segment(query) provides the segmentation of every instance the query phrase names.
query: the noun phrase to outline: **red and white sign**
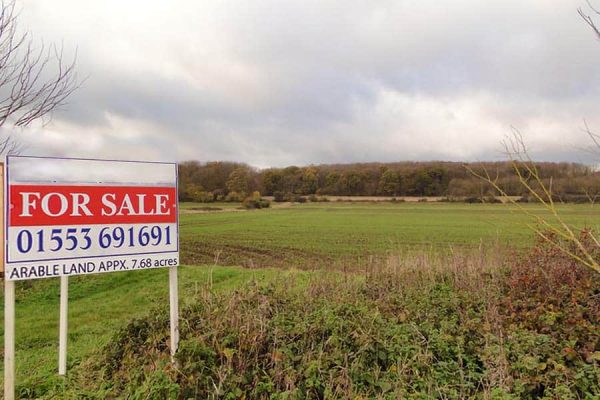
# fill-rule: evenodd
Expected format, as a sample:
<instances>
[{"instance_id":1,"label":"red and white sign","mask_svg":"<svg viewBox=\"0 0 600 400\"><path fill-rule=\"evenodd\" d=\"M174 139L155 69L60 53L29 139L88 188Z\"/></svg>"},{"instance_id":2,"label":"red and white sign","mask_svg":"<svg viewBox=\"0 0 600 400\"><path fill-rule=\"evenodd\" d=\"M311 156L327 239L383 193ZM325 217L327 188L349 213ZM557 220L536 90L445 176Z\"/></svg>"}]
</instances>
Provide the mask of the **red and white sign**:
<instances>
[{"instance_id":1,"label":"red and white sign","mask_svg":"<svg viewBox=\"0 0 600 400\"><path fill-rule=\"evenodd\" d=\"M27 157L7 157L7 183L6 280L17 280L174 266L179 262L178 247L177 170L175 164L121 162L117 161L51 159ZM69 174L69 167L75 168L75 173ZM41 171L32 179L32 171Z\"/></svg>"}]
</instances>

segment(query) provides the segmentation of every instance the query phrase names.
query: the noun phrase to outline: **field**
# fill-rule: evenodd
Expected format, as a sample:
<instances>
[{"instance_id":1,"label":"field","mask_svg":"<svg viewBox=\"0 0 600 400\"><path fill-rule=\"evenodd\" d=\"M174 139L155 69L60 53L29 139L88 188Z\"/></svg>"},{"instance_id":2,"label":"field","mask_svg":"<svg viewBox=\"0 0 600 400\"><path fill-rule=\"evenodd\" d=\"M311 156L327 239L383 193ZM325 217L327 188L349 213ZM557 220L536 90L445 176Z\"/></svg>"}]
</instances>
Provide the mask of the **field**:
<instances>
[{"instance_id":1,"label":"field","mask_svg":"<svg viewBox=\"0 0 600 400\"><path fill-rule=\"evenodd\" d=\"M405 203L342 203L332 202L294 205L262 211L185 214L180 222L181 236L185 244L182 254L184 262L191 264L208 264L218 258L219 264L261 267L280 266L330 269L334 264L355 265L364 262L365 257L413 250L438 251L444 252L463 247L493 246L497 245L519 247L530 245L533 239L532 230L526 225L534 221L512 206L497 204ZM559 210L565 219L576 226L596 228L600 222L597 217L600 210L589 205L562 205ZM527 205L526 209L534 214L549 217L548 213L539 206Z\"/></svg>"},{"instance_id":2,"label":"field","mask_svg":"<svg viewBox=\"0 0 600 400\"><path fill-rule=\"evenodd\" d=\"M266 282L281 278L282 274L299 279L309 278L317 272L297 271L303 269L343 270L363 267L369 258L408 254L450 254L468 249L490 248L519 249L533 244L533 236L526 224L532 221L522 213L506 205L480 205L437 203L332 203L275 206L271 209L252 211L238 211L230 204L213 206L223 210L207 210L196 204L183 204L180 218L181 254L184 267L180 268L182 308L207 290L227 294L251 281ZM98 353L130 319L157 313L156 304L163 304L160 313L167 307L167 270L153 270L131 273L117 273L71 279L70 285L69 344L69 368L76 371L82 362ZM58 280L44 280L17 284L17 384L22 397L36 397L60 389L62 380L55 375L58 326ZM562 205L560 209L561 215L574 226L597 228L600 209L587 205ZM539 215L546 215L539 206L527 205L528 210ZM291 269L282 273L280 267Z\"/></svg>"},{"instance_id":3,"label":"field","mask_svg":"<svg viewBox=\"0 0 600 400\"><path fill-rule=\"evenodd\" d=\"M157 304L168 306L168 279L166 270L150 270L117 274L77 277L70 279L69 296L69 321L68 368L73 368L88 356L103 347L125 322L133 318L146 315L155 309ZM43 281L17 284L16 324L17 384L22 394L33 397L60 382L56 374L57 369L59 285L57 278ZM272 270L252 271L235 268L220 268L212 272L208 268L182 267L179 272L181 298L183 307L186 298L191 298L212 282L213 290L232 289L241 283L253 279L263 280L274 274Z\"/></svg>"}]
</instances>

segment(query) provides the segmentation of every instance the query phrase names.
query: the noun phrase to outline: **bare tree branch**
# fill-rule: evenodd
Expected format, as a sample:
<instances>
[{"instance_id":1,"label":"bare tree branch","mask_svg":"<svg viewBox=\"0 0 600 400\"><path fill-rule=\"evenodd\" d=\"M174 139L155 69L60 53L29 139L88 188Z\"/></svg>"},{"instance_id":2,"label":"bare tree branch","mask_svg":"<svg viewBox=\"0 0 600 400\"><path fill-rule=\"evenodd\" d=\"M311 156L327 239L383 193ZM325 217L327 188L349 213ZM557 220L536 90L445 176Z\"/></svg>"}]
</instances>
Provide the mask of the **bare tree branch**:
<instances>
[{"instance_id":1,"label":"bare tree branch","mask_svg":"<svg viewBox=\"0 0 600 400\"><path fill-rule=\"evenodd\" d=\"M596 258L594 252L587 248L577 234L575 229L567 223L559 212L552 195L551 185L544 182L538 168L530 157L521 134L516 128L512 128L512 134L504 141L505 152L521 185L526 189L528 193L540 203L549 214L548 216L533 212L516 201L513 197L509 196L504 188L500 186L498 179L491 176L484 166L483 172L479 172L467 165L467 171L491 185L505 199L504 203L510 203L517 207L520 211L532 218L535 224L529 224L530 228L538 235L560 250L595 272L600 274L600 264ZM590 237L594 243L598 243L600 249L600 240L593 233L589 232ZM559 240L553 240L547 232L554 234ZM571 244L578 252L577 254L566 245Z\"/></svg>"},{"instance_id":2,"label":"bare tree branch","mask_svg":"<svg viewBox=\"0 0 600 400\"><path fill-rule=\"evenodd\" d=\"M589 27L593 30L596 35L599 40L600 38L600 31L596 25L592 17L584 12L582 8L578 8L578 13L580 16ZM587 0L588 7L597 15L600 15L600 11L599 11L593 6L589 0Z\"/></svg>"},{"instance_id":3,"label":"bare tree branch","mask_svg":"<svg viewBox=\"0 0 600 400\"><path fill-rule=\"evenodd\" d=\"M11 136L7 136L6 138L0 140L0 154L12 155L19 154L23 151L25 147Z\"/></svg>"},{"instance_id":4,"label":"bare tree branch","mask_svg":"<svg viewBox=\"0 0 600 400\"><path fill-rule=\"evenodd\" d=\"M25 127L37 120L43 120L50 116L53 111L65 104L66 100L80 85L75 70L77 55L70 61L65 60L63 46L58 47L54 45L46 46L41 42L36 46L29 33L20 33L17 24L18 13L15 8L15 0L7 2L0 2L0 127L7 125L18 127ZM7 142L0 141L0 153L18 150L19 146L15 146L13 140L9 138Z\"/></svg>"},{"instance_id":5,"label":"bare tree branch","mask_svg":"<svg viewBox=\"0 0 600 400\"><path fill-rule=\"evenodd\" d=\"M532 218L535 223L529 225L532 230L546 241L595 272L600 274L600 261L596 258L600 247L600 238L592 231L586 232L586 239L591 240L593 248L591 249L576 232L575 228L566 223L556 206L552 191L552 178L548 183L543 180L537 166L530 157L521 134L516 128L511 127L512 133L503 144L505 149L505 153L511 163L520 184L526 189L527 193L543 206L549 216L541 215L523 206L512 197L508 195L506 190L500 185L497 177L493 178L484 166L482 173L469 166L465 166L470 173L488 183L504 198L506 203L511 203L522 212ZM580 7L577 12L583 20L594 32L597 38L600 39L600 30L596 25L592 16L589 15ZM600 135L593 133L584 119L585 132L591 140L595 149L594 153L600 153ZM600 18L600 10L596 8L587 0L588 7L596 16ZM593 198L586 189L586 195L591 203L594 204L597 194Z\"/></svg>"}]
</instances>

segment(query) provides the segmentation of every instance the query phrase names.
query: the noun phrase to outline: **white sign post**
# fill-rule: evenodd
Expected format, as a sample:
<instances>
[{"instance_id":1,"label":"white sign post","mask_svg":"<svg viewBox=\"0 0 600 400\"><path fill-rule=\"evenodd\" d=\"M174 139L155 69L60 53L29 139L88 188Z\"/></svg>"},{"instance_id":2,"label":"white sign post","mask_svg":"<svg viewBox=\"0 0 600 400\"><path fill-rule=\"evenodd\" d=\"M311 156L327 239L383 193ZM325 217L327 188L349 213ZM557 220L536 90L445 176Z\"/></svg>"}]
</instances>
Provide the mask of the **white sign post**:
<instances>
[{"instance_id":1,"label":"white sign post","mask_svg":"<svg viewBox=\"0 0 600 400\"><path fill-rule=\"evenodd\" d=\"M178 345L178 313L177 268L179 261L177 183L177 164L163 163L8 156L6 163L5 186L6 200L5 217L5 399L14 399L14 281L55 277L60 277L59 374L65 376L67 368L68 276L120 271L129 271L165 267L169 268L171 339L171 355L173 361Z\"/></svg>"},{"instance_id":2,"label":"white sign post","mask_svg":"<svg viewBox=\"0 0 600 400\"><path fill-rule=\"evenodd\" d=\"M4 400L14 400L15 358L15 341L14 337L15 331L15 282L11 281L5 280L4 335Z\"/></svg>"},{"instance_id":3,"label":"white sign post","mask_svg":"<svg viewBox=\"0 0 600 400\"><path fill-rule=\"evenodd\" d=\"M67 365L67 345L68 323L68 276L60 276L60 303L59 326L59 356L58 373L62 376L66 375Z\"/></svg>"},{"instance_id":4,"label":"white sign post","mask_svg":"<svg viewBox=\"0 0 600 400\"><path fill-rule=\"evenodd\" d=\"M178 348L179 339L178 308L178 289L177 266L170 267L169 276L169 286L170 308L170 328L171 362L175 364L175 355Z\"/></svg>"}]
</instances>

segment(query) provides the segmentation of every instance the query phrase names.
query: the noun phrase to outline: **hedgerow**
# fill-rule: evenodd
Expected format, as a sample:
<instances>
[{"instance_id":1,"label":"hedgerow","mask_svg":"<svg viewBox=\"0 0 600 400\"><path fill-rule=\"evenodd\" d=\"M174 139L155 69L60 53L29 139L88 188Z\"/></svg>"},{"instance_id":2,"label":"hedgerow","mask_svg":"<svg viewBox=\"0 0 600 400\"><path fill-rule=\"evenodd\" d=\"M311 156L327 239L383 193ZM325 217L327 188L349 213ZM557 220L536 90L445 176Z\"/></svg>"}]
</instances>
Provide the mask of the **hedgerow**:
<instances>
[{"instance_id":1,"label":"hedgerow","mask_svg":"<svg viewBox=\"0 0 600 400\"><path fill-rule=\"evenodd\" d=\"M266 284L254 282L228 293L214 293L207 289L181 312L181 340L175 366L170 363L167 310L158 310L146 318L133 321L119 332L103 352L72 377L65 390L90 397L109 398L238 399L327 399L331 398L436 399L490 398L505 399L594 399L600 397L600 278L580 267L567 256L541 241L528 254L511 257L509 263L488 269L468 258L456 258L446 270L430 268L424 262L420 270L408 268L398 260L362 274L348 276L340 273L314 273L309 281L284 278Z\"/></svg>"}]
</instances>

